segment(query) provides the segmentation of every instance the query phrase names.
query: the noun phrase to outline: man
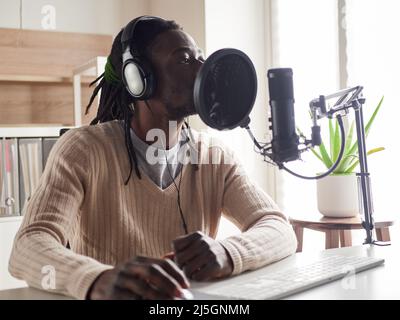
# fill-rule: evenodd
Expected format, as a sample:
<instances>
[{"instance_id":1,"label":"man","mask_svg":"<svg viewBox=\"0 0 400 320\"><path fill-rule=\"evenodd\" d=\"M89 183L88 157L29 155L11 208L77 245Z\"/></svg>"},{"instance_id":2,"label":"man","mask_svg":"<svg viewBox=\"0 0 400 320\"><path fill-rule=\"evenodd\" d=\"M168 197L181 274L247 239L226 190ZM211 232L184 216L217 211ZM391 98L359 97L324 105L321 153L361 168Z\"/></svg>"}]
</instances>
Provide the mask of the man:
<instances>
[{"instance_id":1,"label":"man","mask_svg":"<svg viewBox=\"0 0 400 320\"><path fill-rule=\"evenodd\" d=\"M98 113L91 125L69 131L59 139L52 151L38 187L25 209L24 221L16 237L9 267L11 274L27 281L29 285L83 299L165 299L184 298L184 289L189 287L188 278L200 281L227 277L274 262L295 252L296 240L292 229L273 201L247 177L231 151L210 137L183 129L184 117L194 113L192 93L195 77L204 59L194 40L175 23L158 18L138 18L125 28L132 28L132 35L128 35L128 43L124 43L127 32L120 31L114 42L104 74L92 97L91 103L98 91L102 90ZM147 96L128 93L132 85L129 73L125 74L127 60L123 53L130 53L138 64L149 65L155 81ZM214 240L222 213L242 230L242 234L219 241ZM155 148L146 137L155 128L165 133L166 139L158 141ZM54 287L44 285L42 270L54 270ZM198 164L175 160L190 152L196 150ZM149 150L167 161L149 164ZM171 130L170 120L178 122L176 128Z\"/></svg>"}]
</instances>

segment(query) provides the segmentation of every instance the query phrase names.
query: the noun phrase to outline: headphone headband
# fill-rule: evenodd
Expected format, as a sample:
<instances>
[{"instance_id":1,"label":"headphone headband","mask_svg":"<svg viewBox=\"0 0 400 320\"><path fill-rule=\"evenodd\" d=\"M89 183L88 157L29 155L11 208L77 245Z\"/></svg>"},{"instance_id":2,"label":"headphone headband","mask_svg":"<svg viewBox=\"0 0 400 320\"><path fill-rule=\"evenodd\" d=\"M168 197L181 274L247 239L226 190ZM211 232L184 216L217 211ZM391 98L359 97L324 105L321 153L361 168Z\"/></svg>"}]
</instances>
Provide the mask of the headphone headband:
<instances>
[{"instance_id":1,"label":"headphone headband","mask_svg":"<svg viewBox=\"0 0 400 320\"><path fill-rule=\"evenodd\" d=\"M124 53L129 45L129 43L133 38L134 32L139 22L152 20L159 19L161 19L158 17L145 15L140 17L139 17L131 21L124 27L123 32L121 38L121 42L123 51Z\"/></svg>"}]
</instances>

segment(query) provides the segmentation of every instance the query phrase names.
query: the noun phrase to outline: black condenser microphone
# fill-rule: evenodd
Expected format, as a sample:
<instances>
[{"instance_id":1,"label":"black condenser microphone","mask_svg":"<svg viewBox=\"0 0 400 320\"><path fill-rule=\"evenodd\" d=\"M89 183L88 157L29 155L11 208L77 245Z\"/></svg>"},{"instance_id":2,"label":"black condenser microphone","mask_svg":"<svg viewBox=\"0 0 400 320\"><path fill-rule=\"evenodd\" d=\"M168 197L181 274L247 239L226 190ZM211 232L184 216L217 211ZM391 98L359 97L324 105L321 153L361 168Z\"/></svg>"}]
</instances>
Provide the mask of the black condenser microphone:
<instances>
[{"instance_id":1,"label":"black condenser microphone","mask_svg":"<svg viewBox=\"0 0 400 320\"><path fill-rule=\"evenodd\" d=\"M300 153L298 148L299 142L299 137L296 133L294 110L293 74L292 69L288 68L269 69L267 75L268 79L271 113L271 119L270 117L273 140L272 138L272 152L271 159L278 164L281 163L296 160L300 158Z\"/></svg>"}]
</instances>

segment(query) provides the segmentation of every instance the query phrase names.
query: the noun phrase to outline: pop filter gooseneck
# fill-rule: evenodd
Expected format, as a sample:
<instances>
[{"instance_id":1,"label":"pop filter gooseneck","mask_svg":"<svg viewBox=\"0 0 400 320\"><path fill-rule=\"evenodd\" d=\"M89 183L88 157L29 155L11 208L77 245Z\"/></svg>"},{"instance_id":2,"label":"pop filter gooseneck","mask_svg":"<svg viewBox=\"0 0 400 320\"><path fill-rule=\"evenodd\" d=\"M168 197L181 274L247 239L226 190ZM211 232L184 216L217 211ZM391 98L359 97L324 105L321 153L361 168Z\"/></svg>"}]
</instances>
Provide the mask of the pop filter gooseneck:
<instances>
[{"instance_id":1,"label":"pop filter gooseneck","mask_svg":"<svg viewBox=\"0 0 400 320\"><path fill-rule=\"evenodd\" d=\"M250 120L249 115L253 107L256 98L257 90L257 81L256 72L252 62L246 54L239 50L229 48L218 50L208 57L200 69L195 80L194 89L194 99L195 109L204 123L208 126L218 130L230 130L240 126L246 126Z\"/></svg>"}]
</instances>

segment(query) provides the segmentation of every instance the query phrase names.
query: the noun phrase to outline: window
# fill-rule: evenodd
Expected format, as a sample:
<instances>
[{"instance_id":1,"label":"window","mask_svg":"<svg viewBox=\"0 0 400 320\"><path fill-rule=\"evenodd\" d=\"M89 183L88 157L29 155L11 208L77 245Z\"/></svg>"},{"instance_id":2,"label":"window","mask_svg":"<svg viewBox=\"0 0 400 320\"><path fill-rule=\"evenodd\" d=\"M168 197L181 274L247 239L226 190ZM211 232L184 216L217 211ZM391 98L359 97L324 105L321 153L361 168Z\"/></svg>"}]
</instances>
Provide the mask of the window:
<instances>
[{"instance_id":1,"label":"window","mask_svg":"<svg viewBox=\"0 0 400 320\"><path fill-rule=\"evenodd\" d=\"M351 0L346 2L347 48L347 62L348 84L362 84L365 88L365 95L367 99L366 111L375 107L382 95L385 96L381 110L374 123L367 141L367 149L382 146L387 150L367 158L371 177L375 212L376 216L395 215L399 210L395 201L398 197L398 190L395 181L400 181L397 167L400 154L399 144L396 131L400 118L400 104L398 90L400 70L400 43L395 33L400 29L400 20L397 15L400 10L400 1L392 0Z\"/></svg>"},{"instance_id":2,"label":"window","mask_svg":"<svg viewBox=\"0 0 400 320\"><path fill-rule=\"evenodd\" d=\"M271 16L272 22L272 52L273 56L272 67L291 67L293 71L293 76L295 100L295 111L296 125L310 138L311 120L308 111L309 101L323 94L337 91L339 87L338 29L337 0L305 0L301 1L287 0L273 0ZM314 180L308 181L297 178L285 173L280 172L277 183L278 187L277 200L280 206L289 214L310 213L316 212L316 184ZM302 156L304 163L297 161L287 165L294 171L306 175L313 176L318 172L324 171L323 167L317 162L311 154L307 153Z\"/></svg>"}]
</instances>

